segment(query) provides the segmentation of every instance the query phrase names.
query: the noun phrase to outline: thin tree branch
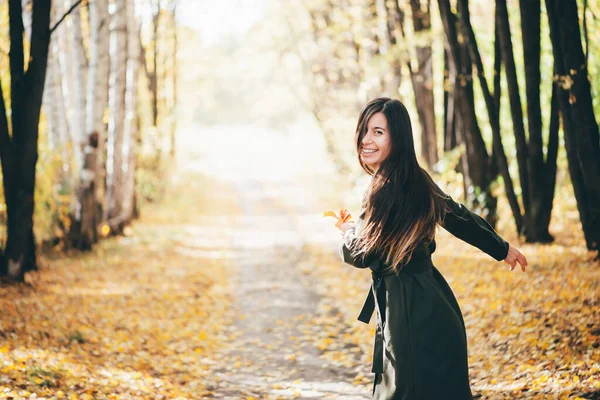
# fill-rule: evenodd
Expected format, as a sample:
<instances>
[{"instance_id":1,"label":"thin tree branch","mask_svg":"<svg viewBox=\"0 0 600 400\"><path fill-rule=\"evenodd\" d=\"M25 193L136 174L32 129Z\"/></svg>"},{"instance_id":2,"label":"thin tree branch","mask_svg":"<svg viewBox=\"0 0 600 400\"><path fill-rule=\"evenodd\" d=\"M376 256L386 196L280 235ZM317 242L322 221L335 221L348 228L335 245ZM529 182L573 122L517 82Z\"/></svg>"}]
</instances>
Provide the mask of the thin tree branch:
<instances>
[{"instance_id":1,"label":"thin tree branch","mask_svg":"<svg viewBox=\"0 0 600 400\"><path fill-rule=\"evenodd\" d=\"M54 30L58 28L58 27L69 14L73 12L75 8L81 4L84 0L77 0L70 8L56 23L50 30L50 35L52 34Z\"/></svg>"}]
</instances>

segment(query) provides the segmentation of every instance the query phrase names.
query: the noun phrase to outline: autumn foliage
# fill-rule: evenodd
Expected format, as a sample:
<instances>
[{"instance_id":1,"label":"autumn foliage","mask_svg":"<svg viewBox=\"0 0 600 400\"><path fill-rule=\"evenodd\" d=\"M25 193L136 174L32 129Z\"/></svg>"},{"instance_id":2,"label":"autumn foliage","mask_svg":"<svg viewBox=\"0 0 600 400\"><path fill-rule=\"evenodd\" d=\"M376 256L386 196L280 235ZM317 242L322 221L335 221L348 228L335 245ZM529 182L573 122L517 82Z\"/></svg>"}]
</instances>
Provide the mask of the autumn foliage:
<instances>
[{"instance_id":1,"label":"autumn foliage","mask_svg":"<svg viewBox=\"0 0 600 400\"><path fill-rule=\"evenodd\" d=\"M341 208L339 214L337 214L333 211L328 211L324 212L323 216L326 217L332 217L336 219L337 221L335 225L336 228L338 228L343 224L348 222L352 220L352 217L348 209L344 208Z\"/></svg>"}]
</instances>

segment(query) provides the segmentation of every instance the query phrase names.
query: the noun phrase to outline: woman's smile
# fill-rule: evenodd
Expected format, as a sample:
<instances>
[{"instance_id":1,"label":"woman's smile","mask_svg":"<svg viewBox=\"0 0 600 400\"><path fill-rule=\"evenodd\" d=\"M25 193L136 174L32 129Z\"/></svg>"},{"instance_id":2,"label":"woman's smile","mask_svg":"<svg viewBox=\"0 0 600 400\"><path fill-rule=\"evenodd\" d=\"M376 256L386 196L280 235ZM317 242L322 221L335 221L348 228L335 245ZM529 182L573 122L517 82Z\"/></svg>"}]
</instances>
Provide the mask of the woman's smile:
<instances>
[{"instance_id":1,"label":"woman's smile","mask_svg":"<svg viewBox=\"0 0 600 400\"><path fill-rule=\"evenodd\" d=\"M362 150L362 154L367 156L372 154L378 151L377 149L369 149L363 148Z\"/></svg>"}]
</instances>

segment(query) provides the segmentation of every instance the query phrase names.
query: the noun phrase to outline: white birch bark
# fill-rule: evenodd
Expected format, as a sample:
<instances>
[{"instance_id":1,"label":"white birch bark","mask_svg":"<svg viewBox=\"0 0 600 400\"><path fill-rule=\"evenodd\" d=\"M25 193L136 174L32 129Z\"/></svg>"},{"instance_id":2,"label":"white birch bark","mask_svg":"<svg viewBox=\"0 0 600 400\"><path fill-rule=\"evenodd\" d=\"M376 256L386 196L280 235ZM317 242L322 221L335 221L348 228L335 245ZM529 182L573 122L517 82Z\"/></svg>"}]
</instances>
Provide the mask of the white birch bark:
<instances>
[{"instance_id":1,"label":"white birch bark","mask_svg":"<svg viewBox=\"0 0 600 400\"><path fill-rule=\"evenodd\" d=\"M69 148L69 143L71 139L70 129L67 117L67 108L65 95L63 91L63 77L61 73L61 62L59 54L61 53L60 41L56 40L55 47L56 61L53 67L56 80L56 89L54 93L54 99L57 103L57 107L55 108L58 134L59 146L63 156L63 160L70 175L71 163Z\"/></svg>"},{"instance_id":2,"label":"white birch bark","mask_svg":"<svg viewBox=\"0 0 600 400\"><path fill-rule=\"evenodd\" d=\"M81 5L70 13L71 47L73 64L73 76L72 76L74 92L73 91L74 110L73 127L75 143L74 144L78 149L79 153L77 159L78 172L82 169L82 159L81 148L86 140L86 90L87 84L88 64L83 43L81 16Z\"/></svg>"},{"instance_id":3,"label":"white birch bark","mask_svg":"<svg viewBox=\"0 0 600 400\"><path fill-rule=\"evenodd\" d=\"M135 162L138 133L137 114L137 98L140 54L140 47L139 24L134 7L134 3L130 3L127 7L127 15L128 25L127 29L128 37L128 53L127 70L126 93L126 100L125 111L126 109L123 161L124 159L124 179L123 198L122 217L123 221L128 221L132 219L133 215L135 188L135 170L136 166Z\"/></svg>"},{"instance_id":4,"label":"white birch bark","mask_svg":"<svg viewBox=\"0 0 600 400\"><path fill-rule=\"evenodd\" d=\"M64 112L64 104L62 98L62 94L60 70L58 55L58 49L54 40L49 47L49 53L43 103L43 110L45 115L47 126L47 141L50 151L55 152L60 152L64 158L69 156L64 151L66 148L66 140L68 136L63 132L68 129Z\"/></svg>"},{"instance_id":5,"label":"white birch bark","mask_svg":"<svg viewBox=\"0 0 600 400\"><path fill-rule=\"evenodd\" d=\"M108 105L108 88L110 60L109 49L109 23L108 0L90 0L89 4L90 22L90 59L87 83L86 124L85 130L88 134L91 132L97 132L99 139L99 143L103 143L106 133L106 126L104 122L104 115ZM103 147L99 145L99 153Z\"/></svg>"},{"instance_id":6,"label":"white birch bark","mask_svg":"<svg viewBox=\"0 0 600 400\"><path fill-rule=\"evenodd\" d=\"M62 114L61 119L64 119L65 129L60 129L61 139L61 147L63 154L63 175L62 180L63 190L70 193L72 188L77 186L77 182L73 167L77 159L74 155L74 151L73 130L73 111L74 107L72 82L73 70L69 41L69 26L63 22L55 32L51 35L55 37L55 44L57 51L57 65L60 84L60 105ZM66 11L65 6L65 0L56 0L53 4L53 6L57 20L62 17ZM71 205L71 209L75 208L75 201ZM71 198L75 199L75 195Z\"/></svg>"},{"instance_id":7,"label":"white birch bark","mask_svg":"<svg viewBox=\"0 0 600 400\"><path fill-rule=\"evenodd\" d=\"M58 108L59 104L56 100L57 91L60 91L60 77L58 72L57 64L58 60L55 49L55 45L56 41L54 37L51 37L51 41L49 45L49 50L45 86L43 97L42 109L45 116L47 128L46 137L49 150L54 153L58 150L59 146Z\"/></svg>"},{"instance_id":8,"label":"white birch bark","mask_svg":"<svg viewBox=\"0 0 600 400\"><path fill-rule=\"evenodd\" d=\"M87 91L86 129L87 133L98 132L98 145L96 154L95 181L95 188L96 204L100 205L101 210L106 210L106 192L105 187L106 171L105 146L107 135L107 130L105 120L105 114L108 110L110 61L109 42L110 29L109 0L90 0L90 66ZM104 217L100 214L99 218Z\"/></svg>"},{"instance_id":9,"label":"white birch bark","mask_svg":"<svg viewBox=\"0 0 600 400\"><path fill-rule=\"evenodd\" d=\"M69 146L70 134L66 114L66 110L63 89L63 79L61 61L61 57L64 53L64 42L65 33L63 29L58 29L51 35L51 41L49 45L49 52L47 68L47 76L45 84L43 108L47 123L48 144L51 151L59 154L64 167L59 169L57 179L61 185L69 185L70 168L71 164L70 159ZM61 17L63 10L60 5L60 0L52 12L51 19L51 26L55 23L57 19Z\"/></svg>"},{"instance_id":10,"label":"white birch bark","mask_svg":"<svg viewBox=\"0 0 600 400\"><path fill-rule=\"evenodd\" d=\"M69 24L63 22L53 34L56 34L58 49L58 57L60 69L61 83L67 121L69 128L68 132L72 141L75 136L74 128L75 126L74 113L75 103L73 95L74 89L73 79L72 78L74 73L73 68L74 63L72 57L72 51L71 40L69 39L72 35ZM59 18L67 11L65 8L65 0L56 0L53 4L56 14Z\"/></svg>"},{"instance_id":11,"label":"white birch bark","mask_svg":"<svg viewBox=\"0 0 600 400\"><path fill-rule=\"evenodd\" d=\"M127 0L114 0L115 7L113 11L110 38L110 53L115 56L111 59L109 102L110 114L108 128L107 157L107 205L104 219L108 220L119 217L122 206L123 190L123 155L125 108L125 98L127 67Z\"/></svg>"},{"instance_id":12,"label":"white birch bark","mask_svg":"<svg viewBox=\"0 0 600 400\"><path fill-rule=\"evenodd\" d=\"M90 30L90 60L89 67L81 65L84 74L75 79L81 79L80 84L87 83L87 87L84 93L82 86L81 95L79 100L85 107L84 120L82 130L83 135L81 145L82 150L81 169L77 196L78 200L77 227L79 231L73 238L75 246L81 249L90 249L93 243L97 241L97 227L100 221L97 211L97 194L99 187L103 187L103 181L98 178L100 167L98 159L101 154L101 144L106 135L105 125L103 121L104 112L107 107L108 99L109 46L108 37L108 0L90 0L89 4ZM88 76L84 77L87 69Z\"/></svg>"}]
</instances>

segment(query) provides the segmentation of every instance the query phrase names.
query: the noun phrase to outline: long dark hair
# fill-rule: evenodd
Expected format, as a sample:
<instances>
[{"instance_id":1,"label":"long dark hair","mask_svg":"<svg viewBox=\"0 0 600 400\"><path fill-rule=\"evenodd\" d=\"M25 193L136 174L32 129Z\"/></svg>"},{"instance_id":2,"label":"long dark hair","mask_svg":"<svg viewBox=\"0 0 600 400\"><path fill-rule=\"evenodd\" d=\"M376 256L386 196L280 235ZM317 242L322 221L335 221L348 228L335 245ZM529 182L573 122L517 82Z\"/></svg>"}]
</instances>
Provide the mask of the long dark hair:
<instances>
[{"instance_id":1,"label":"long dark hair","mask_svg":"<svg viewBox=\"0 0 600 400\"><path fill-rule=\"evenodd\" d=\"M373 100L366 105L359 116L355 137L356 145L359 161L363 169L373 177L363 200L363 226L359 233L355 255L377 255L396 271L409 261L415 249L421 241L430 242L434 237L436 224L443 218L446 208L442 193L426 171L419 165L415 151L411 121L406 107L398 100L382 97ZM376 171L364 163L360 157L362 141L367 131L367 124L372 115L382 112L387 120L391 148L389 154Z\"/></svg>"}]
</instances>

